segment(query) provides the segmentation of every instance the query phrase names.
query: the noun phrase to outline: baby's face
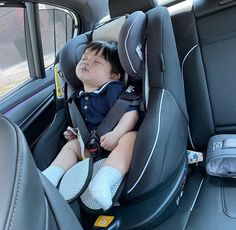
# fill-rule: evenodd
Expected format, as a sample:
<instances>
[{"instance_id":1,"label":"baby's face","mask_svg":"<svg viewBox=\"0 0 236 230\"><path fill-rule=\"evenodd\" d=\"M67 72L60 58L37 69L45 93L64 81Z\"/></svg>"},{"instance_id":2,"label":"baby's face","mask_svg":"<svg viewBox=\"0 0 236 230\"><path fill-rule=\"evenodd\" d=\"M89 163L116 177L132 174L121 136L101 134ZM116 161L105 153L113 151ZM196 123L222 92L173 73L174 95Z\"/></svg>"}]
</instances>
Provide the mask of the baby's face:
<instances>
[{"instance_id":1,"label":"baby's face","mask_svg":"<svg viewBox=\"0 0 236 230\"><path fill-rule=\"evenodd\" d=\"M112 67L110 63L104 59L102 55L101 56L101 51L97 54L96 55L96 51L92 51L88 49L87 49L83 55L79 63L77 64L76 69L76 74L79 79L83 82L83 84L91 87L98 88L110 80L115 78L111 72Z\"/></svg>"}]
</instances>

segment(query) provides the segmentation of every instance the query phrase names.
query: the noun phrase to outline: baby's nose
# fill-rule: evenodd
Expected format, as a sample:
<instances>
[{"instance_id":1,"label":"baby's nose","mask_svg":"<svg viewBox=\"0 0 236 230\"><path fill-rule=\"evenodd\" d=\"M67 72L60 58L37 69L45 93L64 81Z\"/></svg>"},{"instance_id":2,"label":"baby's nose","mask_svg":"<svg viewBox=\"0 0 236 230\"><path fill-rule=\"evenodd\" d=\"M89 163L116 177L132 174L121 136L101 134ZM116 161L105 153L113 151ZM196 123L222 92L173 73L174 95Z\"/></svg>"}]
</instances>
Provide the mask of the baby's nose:
<instances>
[{"instance_id":1,"label":"baby's nose","mask_svg":"<svg viewBox=\"0 0 236 230\"><path fill-rule=\"evenodd\" d=\"M82 64L86 66L90 65L88 64L90 63L86 60L87 61L83 61Z\"/></svg>"}]
</instances>

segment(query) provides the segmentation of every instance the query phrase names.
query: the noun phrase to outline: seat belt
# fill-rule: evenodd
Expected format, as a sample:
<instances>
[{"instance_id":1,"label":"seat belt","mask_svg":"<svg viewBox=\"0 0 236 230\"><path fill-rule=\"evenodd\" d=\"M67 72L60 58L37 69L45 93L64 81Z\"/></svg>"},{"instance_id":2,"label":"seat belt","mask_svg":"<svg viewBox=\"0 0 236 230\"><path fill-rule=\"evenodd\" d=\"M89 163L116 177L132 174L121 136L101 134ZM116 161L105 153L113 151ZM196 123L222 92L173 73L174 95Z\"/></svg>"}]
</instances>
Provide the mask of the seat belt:
<instances>
[{"instance_id":1,"label":"seat belt","mask_svg":"<svg viewBox=\"0 0 236 230\"><path fill-rule=\"evenodd\" d=\"M78 128L80 132L82 138L85 144L86 144L90 137L90 133L87 128L83 118L80 112L75 103L74 99L72 99L71 103L69 100L69 108L71 120L74 128Z\"/></svg>"},{"instance_id":2,"label":"seat belt","mask_svg":"<svg viewBox=\"0 0 236 230\"><path fill-rule=\"evenodd\" d=\"M118 99L117 101L110 110L104 119L98 127L96 131L97 136L100 137L102 136L113 129L119 121L123 115L127 110L130 105L129 101L122 99Z\"/></svg>"}]
</instances>

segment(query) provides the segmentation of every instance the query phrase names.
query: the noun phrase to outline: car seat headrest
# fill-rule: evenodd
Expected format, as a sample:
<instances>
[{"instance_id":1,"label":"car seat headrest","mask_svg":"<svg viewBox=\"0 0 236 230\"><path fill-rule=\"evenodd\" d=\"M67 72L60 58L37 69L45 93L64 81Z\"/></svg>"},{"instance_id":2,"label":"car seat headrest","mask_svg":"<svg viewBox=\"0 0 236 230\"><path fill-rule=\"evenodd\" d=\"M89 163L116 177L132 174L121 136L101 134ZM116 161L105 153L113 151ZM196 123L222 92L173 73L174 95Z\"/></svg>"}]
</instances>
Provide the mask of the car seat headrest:
<instances>
[{"instance_id":1,"label":"car seat headrest","mask_svg":"<svg viewBox=\"0 0 236 230\"><path fill-rule=\"evenodd\" d=\"M145 37L146 25L146 17L144 13L140 11L137 11L130 15L125 22L122 28L121 29L118 42L118 50L121 64L123 68L127 74L138 79L140 79L141 78L143 73L142 69L143 65L143 57Z\"/></svg>"},{"instance_id":2,"label":"car seat headrest","mask_svg":"<svg viewBox=\"0 0 236 230\"><path fill-rule=\"evenodd\" d=\"M157 0L141 0L137 1L121 0L109 0L109 8L110 16L111 18L115 18L115 17L127 14L131 14L133 12L141 10L141 11L145 12L157 6Z\"/></svg>"},{"instance_id":3,"label":"car seat headrest","mask_svg":"<svg viewBox=\"0 0 236 230\"><path fill-rule=\"evenodd\" d=\"M103 40L110 41L108 40L117 41L118 43L119 36L121 29L124 24L126 20L128 15L124 16L123 16L104 24L103 25L98 27L93 31L92 40Z\"/></svg>"},{"instance_id":4,"label":"car seat headrest","mask_svg":"<svg viewBox=\"0 0 236 230\"><path fill-rule=\"evenodd\" d=\"M70 40L63 48L60 52L59 57L60 70L65 79L65 80L68 84L73 90L77 90L81 89L82 85L82 82L77 78L75 70L77 64L81 58L84 51L89 41L89 34L82 34Z\"/></svg>"},{"instance_id":5,"label":"car seat headrest","mask_svg":"<svg viewBox=\"0 0 236 230\"><path fill-rule=\"evenodd\" d=\"M100 26L94 30L76 37L69 41L61 51L60 54L60 59L59 61L61 69L66 81L72 89L77 90L81 89L82 85L81 81L77 77L75 71L76 65L80 60L85 49L88 43L93 40L112 40L118 42L118 51L121 63L124 70L129 75L134 77L140 79L142 75L142 66L143 61L142 59L143 53L142 55L146 26L146 17L144 13L140 11L138 11L128 16L124 16L111 21L105 24Z\"/></svg>"}]
</instances>

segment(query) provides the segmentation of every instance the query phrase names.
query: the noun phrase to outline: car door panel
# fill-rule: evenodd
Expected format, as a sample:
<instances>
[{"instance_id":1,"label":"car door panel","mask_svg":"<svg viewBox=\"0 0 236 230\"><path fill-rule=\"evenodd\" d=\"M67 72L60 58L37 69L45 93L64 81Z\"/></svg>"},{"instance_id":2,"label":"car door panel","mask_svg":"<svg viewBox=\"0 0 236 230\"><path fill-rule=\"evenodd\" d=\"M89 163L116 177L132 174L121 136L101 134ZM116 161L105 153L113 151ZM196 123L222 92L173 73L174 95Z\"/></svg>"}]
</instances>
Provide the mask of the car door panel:
<instances>
[{"instance_id":1,"label":"car door panel","mask_svg":"<svg viewBox=\"0 0 236 230\"><path fill-rule=\"evenodd\" d=\"M51 122L55 114L54 89L54 81L53 77L48 74L47 78L41 79L34 79L29 82L19 89L4 99L1 103L0 109L0 113L6 116L16 123L22 130L24 132L29 143L30 146L35 140L44 130Z\"/></svg>"}]
</instances>

